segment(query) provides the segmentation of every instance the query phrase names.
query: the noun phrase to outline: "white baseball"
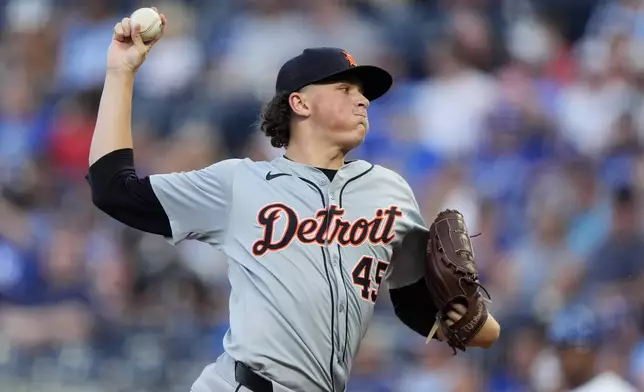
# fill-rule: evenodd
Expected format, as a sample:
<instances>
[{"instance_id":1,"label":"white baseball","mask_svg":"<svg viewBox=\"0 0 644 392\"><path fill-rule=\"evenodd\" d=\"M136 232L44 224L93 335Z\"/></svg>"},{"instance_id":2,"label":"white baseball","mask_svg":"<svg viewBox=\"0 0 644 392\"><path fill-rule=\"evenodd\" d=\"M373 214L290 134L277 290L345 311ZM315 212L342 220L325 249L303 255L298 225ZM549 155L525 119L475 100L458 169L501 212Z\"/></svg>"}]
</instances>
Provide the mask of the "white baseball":
<instances>
[{"instance_id":1,"label":"white baseball","mask_svg":"<svg viewBox=\"0 0 644 392\"><path fill-rule=\"evenodd\" d=\"M140 34L141 32L141 37L144 42L148 42L154 40L161 33L162 27L162 22L158 13L153 8L140 8L133 12L130 18L131 20L131 25L134 26L138 23L141 27Z\"/></svg>"}]
</instances>

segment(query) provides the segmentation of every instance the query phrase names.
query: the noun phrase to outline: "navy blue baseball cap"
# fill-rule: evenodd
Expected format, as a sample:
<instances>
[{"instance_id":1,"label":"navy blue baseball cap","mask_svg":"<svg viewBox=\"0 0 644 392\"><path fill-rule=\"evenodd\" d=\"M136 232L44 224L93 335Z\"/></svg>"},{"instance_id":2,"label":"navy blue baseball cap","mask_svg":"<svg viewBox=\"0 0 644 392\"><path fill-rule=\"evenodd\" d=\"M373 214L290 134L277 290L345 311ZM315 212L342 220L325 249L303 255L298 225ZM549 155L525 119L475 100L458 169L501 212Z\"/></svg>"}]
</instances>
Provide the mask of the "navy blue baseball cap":
<instances>
[{"instance_id":1,"label":"navy blue baseball cap","mask_svg":"<svg viewBox=\"0 0 644 392\"><path fill-rule=\"evenodd\" d=\"M327 47L305 49L302 53L283 64L278 74L276 84L276 93L291 93L309 85L341 80L346 77L347 79L355 78L362 84L364 96L371 101L375 100L385 94L392 87L393 79L389 72L379 67L371 65L358 65L354 58L347 52L339 48Z\"/></svg>"}]
</instances>

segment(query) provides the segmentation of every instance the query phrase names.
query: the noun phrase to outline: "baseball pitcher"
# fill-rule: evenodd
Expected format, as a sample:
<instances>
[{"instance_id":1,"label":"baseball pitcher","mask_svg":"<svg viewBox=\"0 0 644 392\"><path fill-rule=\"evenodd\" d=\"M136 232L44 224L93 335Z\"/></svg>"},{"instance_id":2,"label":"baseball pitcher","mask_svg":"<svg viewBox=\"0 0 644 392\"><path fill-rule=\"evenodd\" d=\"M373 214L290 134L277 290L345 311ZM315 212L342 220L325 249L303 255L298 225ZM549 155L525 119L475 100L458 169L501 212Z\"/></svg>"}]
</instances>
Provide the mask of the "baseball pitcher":
<instances>
[{"instance_id":1,"label":"baseball pitcher","mask_svg":"<svg viewBox=\"0 0 644 392\"><path fill-rule=\"evenodd\" d=\"M487 311L476 272L473 248L461 214L456 211L443 211L427 229L410 186L397 173L361 160L347 161L344 157L364 140L369 127L367 111L370 103L390 90L393 77L380 67L359 65L351 55L338 48L310 48L285 63L277 76L275 96L262 113L261 128L274 147L285 148L285 155L269 162L255 162L249 159L228 159L196 171L138 177L135 171L130 123L134 75L158 39L144 44L137 27L126 17L114 28L114 37L108 50L106 78L90 152L88 176L94 204L108 215L136 229L166 237L173 245L186 240L200 240L224 251L229 260L230 300L230 327L224 339L225 353L205 368L190 390L194 392L247 391L344 392L353 361L368 327L382 283L387 281L397 316L413 330L427 338L446 342L457 351L472 347L489 347L499 336L499 325Z\"/></svg>"}]
</instances>

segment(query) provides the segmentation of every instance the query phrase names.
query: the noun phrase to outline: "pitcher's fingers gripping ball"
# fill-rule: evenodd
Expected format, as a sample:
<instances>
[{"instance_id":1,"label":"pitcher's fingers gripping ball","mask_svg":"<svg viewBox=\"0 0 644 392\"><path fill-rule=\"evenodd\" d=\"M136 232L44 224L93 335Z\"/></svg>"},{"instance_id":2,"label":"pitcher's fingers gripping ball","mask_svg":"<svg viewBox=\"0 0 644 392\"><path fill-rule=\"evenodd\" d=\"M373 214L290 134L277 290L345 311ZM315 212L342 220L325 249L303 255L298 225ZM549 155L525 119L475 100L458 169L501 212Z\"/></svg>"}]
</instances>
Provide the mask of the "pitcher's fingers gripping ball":
<instances>
[{"instance_id":1,"label":"pitcher's fingers gripping ball","mask_svg":"<svg viewBox=\"0 0 644 392\"><path fill-rule=\"evenodd\" d=\"M160 37L162 31L163 23L160 15L155 7L151 8L140 8L130 15L131 24L140 26L140 30L139 30L141 38L144 43L149 43Z\"/></svg>"},{"instance_id":2,"label":"pitcher's fingers gripping ball","mask_svg":"<svg viewBox=\"0 0 644 392\"><path fill-rule=\"evenodd\" d=\"M130 17L126 17L114 26L114 38L108 52L108 69L116 63L120 63L117 68L124 65L126 69L136 72L145 60L149 52L152 48L162 37L166 27L167 21L164 15L158 12L159 11L154 7L150 8L142 8L135 11Z\"/></svg>"},{"instance_id":3,"label":"pitcher's fingers gripping ball","mask_svg":"<svg viewBox=\"0 0 644 392\"><path fill-rule=\"evenodd\" d=\"M114 36L116 40L123 42L131 40L133 36L136 28L142 42L146 44L150 44L160 39L163 33L166 22L165 16L159 13L155 6L150 8L141 8L133 12L131 16L123 18L121 22L117 23L114 28Z\"/></svg>"}]
</instances>

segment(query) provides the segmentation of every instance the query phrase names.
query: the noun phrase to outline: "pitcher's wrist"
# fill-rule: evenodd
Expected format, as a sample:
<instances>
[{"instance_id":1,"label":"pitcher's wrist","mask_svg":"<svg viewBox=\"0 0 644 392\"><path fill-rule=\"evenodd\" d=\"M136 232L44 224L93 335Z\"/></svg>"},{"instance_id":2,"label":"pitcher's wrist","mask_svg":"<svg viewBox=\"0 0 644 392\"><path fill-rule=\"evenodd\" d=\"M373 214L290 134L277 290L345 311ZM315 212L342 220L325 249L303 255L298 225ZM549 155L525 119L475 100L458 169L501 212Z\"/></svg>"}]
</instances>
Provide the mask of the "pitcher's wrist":
<instances>
[{"instance_id":1,"label":"pitcher's wrist","mask_svg":"<svg viewBox=\"0 0 644 392\"><path fill-rule=\"evenodd\" d=\"M124 66L120 66L118 67L113 67L107 68L106 73L106 80L111 80L113 79L127 81L133 81L135 75L135 71L131 69Z\"/></svg>"}]
</instances>

